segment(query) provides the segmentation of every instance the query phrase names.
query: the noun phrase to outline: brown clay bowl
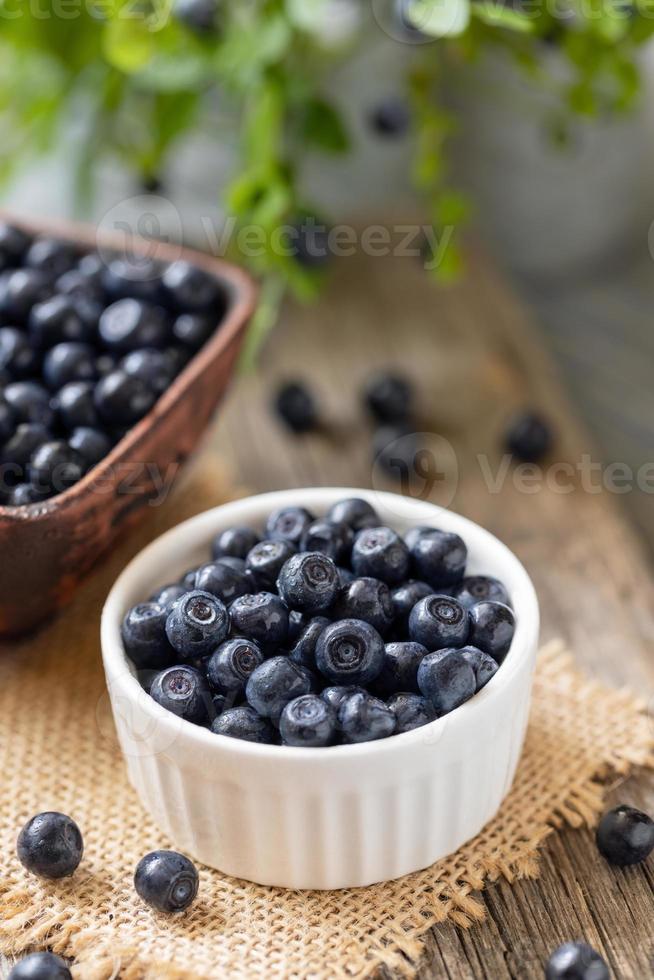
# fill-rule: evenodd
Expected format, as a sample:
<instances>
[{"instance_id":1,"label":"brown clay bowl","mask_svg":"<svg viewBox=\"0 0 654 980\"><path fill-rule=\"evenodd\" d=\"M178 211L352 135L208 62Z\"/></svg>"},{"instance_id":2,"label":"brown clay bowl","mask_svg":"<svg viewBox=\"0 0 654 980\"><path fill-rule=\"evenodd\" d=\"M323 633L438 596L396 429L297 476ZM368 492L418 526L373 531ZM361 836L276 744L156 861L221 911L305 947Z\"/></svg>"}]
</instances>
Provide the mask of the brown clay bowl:
<instances>
[{"instance_id":1,"label":"brown clay bowl","mask_svg":"<svg viewBox=\"0 0 654 980\"><path fill-rule=\"evenodd\" d=\"M135 239L129 243L132 254L154 256L167 262L181 257L209 271L223 284L226 296L226 310L212 337L187 365L147 415L118 442L107 457L67 491L43 503L14 508L0 507L0 635L17 635L31 630L65 604L93 565L141 515L148 502L161 495L161 480L172 481L195 447L216 410L234 370L236 360L256 299L256 287L248 275L238 268L207 255L168 244ZM95 248L125 250L125 239L97 233L94 228L66 223L38 223L18 220L14 216L0 213L0 219L11 221L36 234L49 234L75 243L82 252Z\"/></svg>"}]
</instances>

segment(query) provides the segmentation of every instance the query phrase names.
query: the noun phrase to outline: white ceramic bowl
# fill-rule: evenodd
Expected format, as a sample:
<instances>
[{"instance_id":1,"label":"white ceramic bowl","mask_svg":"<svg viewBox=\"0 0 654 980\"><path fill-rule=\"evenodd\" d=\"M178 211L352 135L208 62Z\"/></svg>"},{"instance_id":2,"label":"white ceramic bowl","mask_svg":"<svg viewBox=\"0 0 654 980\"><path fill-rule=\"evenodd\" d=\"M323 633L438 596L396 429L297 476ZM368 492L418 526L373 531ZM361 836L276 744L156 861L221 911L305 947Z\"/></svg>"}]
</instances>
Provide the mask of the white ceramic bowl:
<instances>
[{"instance_id":1,"label":"white ceramic bowl","mask_svg":"<svg viewBox=\"0 0 654 980\"><path fill-rule=\"evenodd\" d=\"M512 783L525 735L539 628L538 602L530 579L516 557L491 534L461 516L425 503L390 494L342 488L283 491L247 498L208 511L171 530L140 553L120 576L107 599L102 620L102 643L105 671L117 730L131 780L145 808L177 848L230 875L269 885L321 889L363 886L418 870L449 854L476 835L497 812ZM382 521L401 531L420 523L458 532L469 546L469 573L489 573L501 579L508 589L518 620L512 646L501 668L482 691L452 713L420 729L375 742L315 749L260 745L221 736L177 718L154 702L140 687L121 643L120 625L126 611L159 586L177 579L187 568L206 560L212 537L234 523L262 526L265 516L276 507L300 504L321 515L337 499L355 495L365 497L376 507Z\"/></svg>"}]
</instances>

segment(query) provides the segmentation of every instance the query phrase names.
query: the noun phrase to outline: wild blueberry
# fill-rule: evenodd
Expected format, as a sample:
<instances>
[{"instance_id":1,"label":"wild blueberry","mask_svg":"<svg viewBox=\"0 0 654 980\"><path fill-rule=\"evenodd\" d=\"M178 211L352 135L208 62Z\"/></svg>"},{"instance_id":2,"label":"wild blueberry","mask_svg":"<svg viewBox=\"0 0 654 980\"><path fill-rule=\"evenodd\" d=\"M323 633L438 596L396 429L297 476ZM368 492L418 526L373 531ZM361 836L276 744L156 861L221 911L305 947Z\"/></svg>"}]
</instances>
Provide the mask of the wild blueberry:
<instances>
[{"instance_id":1,"label":"wild blueberry","mask_svg":"<svg viewBox=\"0 0 654 980\"><path fill-rule=\"evenodd\" d=\"M280 732L283 744L301 747L321 747L330 745L335 739L337 727L336 714L330 704L315 694L308 694L296 698L285 705L280 718Z\"/></svg>"},{"instance_id":2,"label":"wild blueberry","mask_svg":"<svg viewBox=\"0 0 654 980\"><path fill-rule=\"evenodd\" d=\"M394 619L394 613L390 590L386 584L378 579L367 577L354 578L350 583L340 589L334 606L333 613L337 618L355 619L362 620L370 624L383 636L389 631Z\"/></svg>"},{"instance_id":3,"label":"wild blueberry","mask_svg":"<svg viewBox=\"0 0 654 980\"><path fill-rule=\"evenodd\" d=\"M397 692L409 692L418 693L417 673L419 665L427 654L427 649L419 643L404 641L386 644L382 670L374 683L375 692L381 696L386 697Z\"/></svg>"},{"instance_id":4,"label":"wild blueberry","mask_svg":"<svg viewBox=\"0 0 654 980\"><path fill-rule=\"evenodd\" d=\"M26 477L26 468L31 457L37 448L51 439L49 431L43 425L23 423L18 425L13 435L5 444L0 452L0 462L3 472L3 480L11 482L20 482Z\"/></svg>"},{"instance_id":5,"label":"wild blueberry","mask_svg":"<svg viewBox=\"0 0 654 980\"><path fill-rule=\"evenodd\" d=\"M416 535L410 546L411 559L418 577L436 588L457 584L463 577L467 560L467 547L459 535L433 528L429 528Z\"/></svg>"},{"instance_id":6,"label":"wild blueberry","mask_svg":"<svg viewBox=\"0 0 654 980\"><path fill-rule=\"evenodd\" d=\"M378 135L390 138L404 135L409 127L411 118L408 105L404 100L397 98L392 98L378 104L370 113L370 126Z\"/></svg>"},{"instance_id":7,"label":"wild blueberry","mask_svg":"<svg viewBox=\"0 0 654 980\"><path fill-rule=\"evenodd\" d=\"M510 606L510 601L508 593L504 585L498 579L488 576L479 575L465 578L454 590L453 594L467 609L476 603L482 601L496 601Z\"/></svg>"},{"instance_id":8,"label":"wild blueberry","mask_svg":"<svg viewBox=\"0 0 654 980\"><path fill-rule=\"evenodd\" d=\"M166 850L158 850L145 855L138 863L134 877L134 884L136 892L145 903L160 912L169 913L181 912L188 908L196 898L199 886L199 876L196 868L190 860L178 852Z\"/></svg>"},{"instance_id":9,"label":"wild blueberry","mask_svg":"<svg viewBox=\"0 0 654 980\"><path fill-rule=\"evenodd\" d=\"M507 606L499 602L484 601L473 605L469 611L470 628L469 635L469 643L487 653L500 665L509 650L515 630L515 617L513 611Z\"/></svg>"},{"instance_id":10,"label":"wild blueberry","mask_svg":"<svg viewBox=\"0 0 654 980\"><path fill-rule=\"evenodd\" d=\"M87 337L87 331L84 323L71 297L60 295L55 295L36 305L30 311L28 322L29 335L32 342L35 346L46 349L65 341L81 341Z\"/></svg>"},{"instance_id":11,"label":"wild blueberry","mask_svg":"<svg viewBox=\"0 0 654 980\"><path fill-rule=\"evenodd\" d=\"M327 512L326 519L331 523L348 525L354 532L371 527L376 527L380 525L379 518L375 510L369 502L361 498L345 498L336 502Z\"/></svg>"},{"instance_id":12,"label":"wild blueberry","mask_svg":"<svg viewBox=\"0 0 654 980\"><path fill-rule=\"evenodd\" d=\"M4 221L0 223L0 268L4 269L14 267L20 264L25 254L31 243L30 236L21 229Z\"/></svg>"},{"instance_id":13,"label":"wild blueberry","mask_svg":"<svg viewBox=\"0 0 654 980\"><path fill-rule=\"evenodd\" d=\"M37 489L46 493L61 493L80 480L84 474L86 468L83 461L67 442L58 440L45 443L37 448L29 460L29 480Z\"/></svg>"},{"instance_id":14,"label":"wild blueberry","mask_svg":"<svg viewBox=\"0 0 654 980\"><path fill-rule=\"evenodd\" d=\"M394 712L396 719L396 726L395 733L400 734L426 725L436 718L436 713L430 702L425 698L418 694L410 692L397 692L387 702L389 708Z\"/></svg>"},{"instance_id":15,"label":"wild blueberry","mask_svg":"<svg viewBox=\"0 0 654 980\"><path fill-rule=\"evenodd\" d=\"M188 590L182 585L178 583L173 583L162 587L153 593L149 601L165 608L169 608L172 604L185 595Z\"/></svg>"},{"instance_id":16,"label":"wild blueberry","mask_svg":"<svg viewBox=\"0 0 654 980\"><path fill-rule=\"evenodd\" d=\"M217 328L217 315L206 316L198 313L192 314L186 313L177 317L173 324L172 331L174 340L193 351L199 350L214 332Z\"/></svg>"},{"instance_id":17,"label":"wild blueberry","mask_svg":"<svg viewBox=\"0 0 654 980\"><path fill-rule=\"evenodd\" d=\"M411 610L419 600L434 593L433 588L426 583L418 580L409 580L392 589L391 596L395 620L400 627L404 629L408 628L408 621Z\"/></svg>"},{"instance_id":18,"label":"wild blueberry","mask_svg":"<svg viewBox=\"0 0 654 980\"><path fill-rule=\"evenodd\" d=\"M54 238L44 237L34 241L27 251L24 261L27 267L41 271L54 280L74 266L77 260L77 252L71 243Z\"/></svg>"},{"instance_id":19,"label":"wild blueberry","mask_svg":"<svg viewBox=\"0 0 654 980\"><path fill-rule=\"evenodd\" d=\"M181 312L206 312L222 309L223 301L222 291L219 283L214 277L204 270L183 260L179 260L169 265L163 272L162 281L165 294L170 305ZM186 0L189 4L193 0Z\"/></svg>"},{"instance_id":20,"label":"wild blueberry","mask_svg":"<svg viewBox=\"0 0 654 980\"><path fill-rule=\"evenodd\" d=\"M168 614L167 603L151 601L136 605L127 612L121 627L121 636L126 653L138 669L151 669L160 670L170 665L175 657L166 634L166 622Z\"/></svg>"},{"instance_id":21,"label":"wild blueberry","mask_svg":"<svg viewBox=\"0 0 654 980\"><path fill-rule=\"evenodd\" d=\"M288 541L282 539L273 541L262 541L253 546L246 556L246 568L259 589L271 589L275 587L278 576L284 564L295 552L295 547Z\"/></svg>"},{"instance_id":22,"label":"wild blueberry","mask_svg":"<svg viewBox=\"0 0 654 980\"><path fill-rule=\"evenodd\" d=\"M164 346L169 338L169 326L163 309L148 302L132 298L126 298L117 301L106 308L101 315L98 328L101 341L111 350L125 353L143 348L156 348Z\"/></svg>"},{"instance_id":23,"label":"wild blueberry","mask_svg":"<svg viewBox=\"0 0 654 980\"><path fill-rule=\"evenodd\" d=\"M245 559L250 551L259 541L259 537L253 529L243 526L235 526L222 531L214 538L212 546L212 554L214 559L230 556Z\"/></svg>"},{"instance_id":24,"label":"wild blueberry","mask_svg":"<svg viewBox=\"0 0 654 980\"><path fill-rule=\"evenodd\" d=\"M374 376L367 384L364 393L364 399L367 407L375 419L381 423L389 423L393 424L406 422L411 414L413 397L411 385L405 378L394 374L384 372Z\"/></svg>"},{"instance_id":25,"label":"wild blueberry","mask_svg":"<svg viewBox=\"0 0 654 980\"><path fill-rule=\"evenodd\" d=\"M171 645L182 658L187 659L195 656L208 654L226 639L229 628L229 615L224 604L210 593L195 590L188 593L171 608L166 623L166 632Z\"/></svg>"},{"instance_id":26,"label":"wild blueberry","mask_svg":"<svg viewBox=\"0 0 654 980\"><path fill-rule=\"evenodd\" d=\"M331 623L328 618L321 616L315 616L305 623L299 635L293 642L289 652L290 660L313 671L317 670L315 657L317 642L323 630Z\"/></svg>"},{"instance_id":27,"label":"wild blueberry","mask_svg":"<svg viewBox=\"0 0 654 980\"><path fill-rule=\"evenodd\" d=\"M266 536L273 540L286 540L298 548L306 531L314 520L313 515L303 507L291 506L273 511L269 516L266 523Z\"/></svg>"},{"instance_id":28,"label":"wild blueberry","mask_svg":"<svg viewBox=\"0 0 654 980\"><path fill-rule=\"evenodd\" d=\"M14 965L8 975L7 980L72 980L72 975L64 960L50 952L35 952L23 958Z\"/></svg>"},{"instance_id":29,"label":"wild blueberry","mask_svg":"<svg viewBox=\"0 0 654 980\"><path fill-rule=\"evenodd\" d=\"M111 439L103 432L93 427L80 426L73 430L68 440L69 445L84 462L87 469L97 465L111 450L112 446Z\"/></svg>"},{"instance_id":30,"label":"wild blueberry","mask_svg":"<svg viewBox=\"0 0 654 980\"><path fill-rule=\"evenodd\" d=\"M417 676L419 691L428 699L439 714L445 714L467 701L476 693L476 678L474 670L457 649L443 649L426 655L422 660L418 668Z\"/></svg>"},{"instance_id":31,"label":"wild blueberry","mask_svg":"<svg viewBox=\"0 0 654 980\"><path fill-rule=\"evenodd\" d=\"M302 382L287 382L278 389L274 398L274 407L279 417L285 424L290 431L298 434L307 432L317 429L319 424L319 411L314 397L310 390Z\"/></svg>"},{"instance_id":32,"label":"wild blueberry","mask_svg":"<svg viewBox=\"0 0 654 980\"><path fill-rule=\"evenodd\" d=\"M458 601L450 597L434 594L421 599L412 609L409 618L409 635L412 641L420 643L431 652L445 647L456 647L463 646L468 638L469 628L468 613Z\"/></svg>"},{"instance_id":33,"label":"wild blueberry","mask_svg":"<svg viewBox=\"0 0 654 980\"><path fill-rule=\"evenodd\" d=\"M311 693L311 678L308 671L294 663L287 656L275 656L263 662L249 677L246 687L247 702L262 716L271 719L276 725L286 704L297 697Z\"/></svg>"},{"instance_id":34,"label":"wild blueberry","mask_svg":"<svg viewBox=\"0 0 654 980\"><path fill-rule=\"evenodd\" d=\"M0 312L7 320L22 323L26 320L33 306L51 294L51 287L49 277L39 270L22 268L4 273L0 277Z\"/></svg>"},{"instance_id":35,"label":"wild blueberry","mask_svg":"<svg viewBox=\"0 0 654 980\"><path fill-rule=\"evenodd\" d=\"M549 423L541 416L534 412L526 412L517 416L510 421L505 436L505 445L508 452L513 454L517 460L522 462L539 463L549 452L553 443L553 434Z\"/></svg>"},{"instance_id":36,"label":"wild blueberry","mask_svg":"<svg viewBox=\"0 0 654 980\"><path fill-rule=\"evenodd\" d=\"M354 536L352 530L348 524L338 524L325 520L317 520L310 524L304 532L301 541L301 550L307 552L321 552L333 560L337 564L348 563Z\"/></svg>"},{"instance_id":37,"label":"wild blueberry","mask_svg":"<svg viewBox=\"0 0 654 980\"><path fill-rule=\"evenodd\" d=\"M43 812L34 816L24 825L17 839L17 854L20 861L28 871L40 877L55 879L71 876L80 864L84 850L82 836L76 823L68 816L59 812Z\"/></svg>"},{"instance_id":38,"label":"wild blueberry","mask_svg":"<svg viewBox=\"0 0 654 980\"><path fill-rule=\"evenodd\" d=\"M609 980L610 976L608 968L602 957L588 944L581 942L567 942L554 951L550 957L546 966L545 975L546 980Z\"/></svg>"},{"instance_id":39,"label":"wild blueberry","mask_svg":"<svg viewBox=\"0 0 654 980\"><path fill-rule=\"evenodd\" d=\"M234 692L242 692L248 679L255 669L263 663L264 658L260 649L254 641L242 638L235 638L222 643L208 660L206 669L208 681L213 688L223 693Z\"/></svg>"},{"instance_id":40,"label":"wild blueberry","mask_svg":"<svg viewBox=\"0 0 654 980\"><path fill-rule=\"evenodd\" d=\"M152 407L156 399L156 393L139 379L128 375L123 370L115 370L102 378L96 386L94 395L96 407L103 421L109 425L116 427L132 425L143 417Z\"/></svg>"},{"instance_id":41,"label":"wild blueberry","mask_svg":"<svg viewBox=\"0 0 654 980\"><path fill-rule=\"evenodd\" d=\"M31 504L40 502L47 498L48 494L38 489L31 484L27 483L19 483L8 490L6 495L5 504L11 507L27 506Z\"/></svg>"},{"instance_id":42,"label":"wild blueberry","mask_svg":"<svg viewBox=\"0 0 654 980\"><path fill-rule=\"evenodd\" d=\"M7 371L12 378L17 379L29 377L37 372L39 361L38 355L32 346L27 335L20 329L10 326L0 327L0 369Z\"/></svg>"},{"instance_id":43,"label":"wild blueberry","mask_svg":"<svg viewBox=\"0 0 654 980\"><path fill-rule=\"evenodd\" d=\"M214 733L230 737L261 744L272 744L275 739L275 732L269 720L261 716L251 706L239 706L232 708L227 708L213 721L211 729Z\"/></svg>"},{"instance_id":44,"label":"wild blueberry","mask_svg":"<svg viewBox=\"0 0 654 980\"><path fill-rule=\"evenodd\" d=\"M54 420L54 413L50 403L50 395L44 387L35 381L20 381L8 385L4 390L4 399L11 407L19 423L28 423L41 424L47 427L52 427Z\"/></svg>"},{"instance_id":45,"label":"wild blueberry","mask_svg":"<svg viewBox=\"0 0 654 980\"><path fill-rule=\"evenodd\" d=\"M57 393L52 402L58 420L62 427L69 431L78 427L95 428L100 424L94 400L94 384L90 381L71 381L63 386Z\"/></svg>"},{"instance_id":46,"label":"wild blueberry","mask_svg":"<svg viewBox=\"0 0 654 980\"><path fill-rule=\"evenodd\" d=\"M391 527L380 526L380 527L363 529L356 537L352 550L352 568L357 576L376 578L391 585L397 584L407 577L409 566L409 553L405 544Z\"/></svg>"},{"instance_id":47,"label":"wild blueberry","mask_svg":"<svg viewBox=\"0 0 654 980\"><path fill-rule=\"evenodd\" d=\"M250 638L261 645L265 651L285 644L288 634L288 608L279 596L268 592L245 595L236 599L230 608L233 635Z\"/></svg>"},{"instance_id":48,"label":"wild blueberry","mask_svg":"<svg viewBox=\"0 0 654 980\"><path fill-rule=\"evenodd\" d=\"M150 695L159 705L181 718L198 725L207 725L212 713L211 693L203 674L194 667L186 665L178 665L166 668L156 675L150 687Z\"/></svg>"},{"instance_id":49,"label":"wild blueberry","mask_svg":"<svg viewBox=\"0 0 654 980\"><path fill-rule=\"evenodd\" d=\"M334 562L325 555L318 552L301 552L290 557L282 567L277 582L277 589L281 597L289 608L298 610L307 614L314 614L328 610L333 603L339 588L338 576Z\"/></svg>"},{"instance_id":50,"label":"wild blueberry","mask_svg":"<svg viewBox=\"0 0 654 980\"><path fill-rule=\"evenodd\" d=\"M159 395L166 391L173 381L176 373L175 366L166 351L159 350L152 348L146 348L133 351L125 356L119 366L129 375L140 379Z\"/></svg>"},{"instance_id":51,"label":"wild blueberry","mask_svg":"<svg viewBox=\"0 0 654 980\"><path fill-rule=\"evenodd\" d=\"M654 823L648 815L638 809L622 804L603 814L596 832L596 840L599 851L610 863L619 866L627 866L643 862L654 849Z\"/></svg>"},{"instance_id":52,"label":"wild blueberry","mask_svg":"<svg viewBox=\"0 0 654 980\"><path fill-rule=\"evenodd\" d=\"M490 655L473 646L466 646L460 649L460 654L473 669L475 673L476 683L476 691L481 690L485 685L498 670L498 664Z\"/></svg>"},{"instance_id":53,"label":"wild blueberry","mask_svg":"<svg viewBox=\"0 0 654 980\"><path fill-rule=\"evenodd\" d=\"M338 713L341 705L347 698L356 693L368 693L364 688L354 685L347 685L343 686L331 686L323 689L319 696L324 700L333 708L338 720Z\"/></svg>"},{"instance_id":54,"label":"wild blueberry","mask_svg":"<svg viewBox=\"0 0 654 980\"><path fill-rule=\"evenodd\" d=\"M251 581L244 571L238 571L223 562L215 562L203 566L197 571L195 579L195 588L212 594L228 605L235 599L252 591Z\"/></svg>"},{"instance_id":55,"label":"wild blueberry","mask_svg":"<svg viewBox=\"0 0 654 980\"><path fill-rule=\"evenodd\" d=\"M384 661L384 645L381 636L371 625L360 620L344 619L331 624L322 631L316 647L316 663L321 674L331 685L365 685L380 675Z\"/></svg>"},{"instance_id":56,"label":"wild blueberry","mask_svg":"<svg viewBox=\"0 0 654 980\"><path fill-rule=\"evenodd\" d=\"M338 716L339 729L345 741L352 743L364 742L388 737L394 733L396 725L396 717L394 711L382 701L366 692L354 694L344 699L339 709Z\"/></svg>"}]
</instances>

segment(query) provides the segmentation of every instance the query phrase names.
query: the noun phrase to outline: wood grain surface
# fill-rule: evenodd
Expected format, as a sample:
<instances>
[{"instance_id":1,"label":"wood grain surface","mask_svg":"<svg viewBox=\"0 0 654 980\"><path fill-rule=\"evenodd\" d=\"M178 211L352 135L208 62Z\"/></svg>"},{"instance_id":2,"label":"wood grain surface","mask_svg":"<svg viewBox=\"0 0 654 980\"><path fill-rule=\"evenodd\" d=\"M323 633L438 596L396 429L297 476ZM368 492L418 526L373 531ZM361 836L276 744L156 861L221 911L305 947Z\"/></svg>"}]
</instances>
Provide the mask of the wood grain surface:
<instances>
[{"instance_id":1,"label":"wood grain surface","mask_svg":"<svg viewBox=\"0 0 654 980\"><path fill-rule=\"evenodd\" d=\"M482 255L473 254L468 280L450 289L437 289L412 259L347 259L337 268L326 298L316 307L289 306L261 354L258 370L241 377L232 389L211 440L233 470L235 481L256 490L323 484L393 488L371 464L369 424L358 400L361 383L376 367L395 367L415 380L419 393L419 421L429 465L410 475L410 491L448 504L490 528L515 550L534 579L542 606L543 640L563 636L588 672L616 684L629 684L649 699L654 693L654 609L651 571L634 532L623 516L622 496L590 490L578 473L563 493L552 485L564 473L550 470L537 479L511 467L501 470L501 435L508 415L522 405L539 405L555 422L559 438L551 461L575 465L595 449L579 425L537 334L525 314ZM483 894L489 913L486 922L467 931L441 925L428 935L425 956L414 965L417 977L459 980L542 980L548 953L565 939L583 938L603 953L616 979L641 980L654 975L654 862L626 871L612 869L599 857L590 832L564 831L553 836L543 850L539 880L495 884ZM295 376L310 380L320 399L326 421L324 433L296 438L283 431L267 408L278 380ZM642 773L611 793L610 800L634 803L654 812L654 777ZM489 486L488 475L504 474L501 488Z\"/></svg>"}]
</instances>

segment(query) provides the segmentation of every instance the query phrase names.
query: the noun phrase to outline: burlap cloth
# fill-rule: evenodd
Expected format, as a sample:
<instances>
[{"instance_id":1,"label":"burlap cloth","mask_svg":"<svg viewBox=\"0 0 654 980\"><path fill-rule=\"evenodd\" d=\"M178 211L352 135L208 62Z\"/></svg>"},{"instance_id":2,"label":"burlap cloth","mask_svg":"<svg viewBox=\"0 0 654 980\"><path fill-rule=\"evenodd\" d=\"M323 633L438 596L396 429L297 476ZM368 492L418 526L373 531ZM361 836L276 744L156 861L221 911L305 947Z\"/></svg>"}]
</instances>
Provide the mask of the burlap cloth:
<instances>
[{"instance_id":1,"label":"burlap cloth","mask_svg":"<svg viewBox=\"0 0 654 980\"><path fill-rule=\"evenodd\" d=\"M191 978L257 979L363 977L382 964L410 974L420 955L424 931L448 919L463 927L485 917L478 892L492 879L537 875L537 848L557 825L591 825L602 807L603 779L652 761L652 725L633 696L604 687L581 676L560 644L551 645L540 655L527 743L512 792L494 821L458 854L422 872L386 884L344 892L294 892L261 887L202 868L199 899L184 916L163 918L144 907L133 890L134 865L145 852L171 844L152 824L130 788L113 733L104 688L98 637L100 610L109 587L124 564L149 539L181 519L235 495L218 471L205 466L189 479L183 491L152 515L80 592L72 607L32 640L0 648L0 947L8 955L46 946L75 959L74 976L80 980ZM82 829L86 848L83 862L73 879L46 884L24 873L15 856L15 840L19 827L34 812L56 808L72 815Z\"/></svg>"}]
</instances>

